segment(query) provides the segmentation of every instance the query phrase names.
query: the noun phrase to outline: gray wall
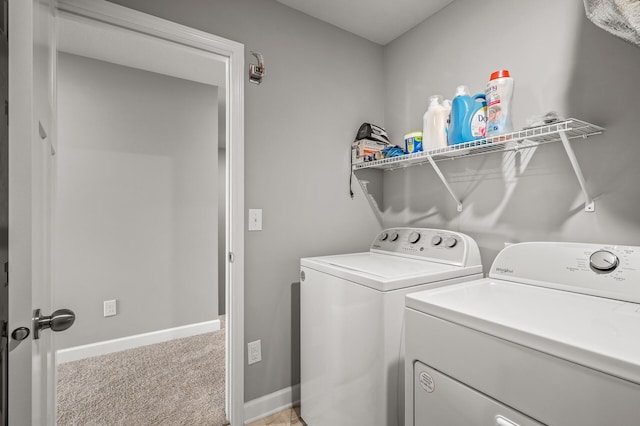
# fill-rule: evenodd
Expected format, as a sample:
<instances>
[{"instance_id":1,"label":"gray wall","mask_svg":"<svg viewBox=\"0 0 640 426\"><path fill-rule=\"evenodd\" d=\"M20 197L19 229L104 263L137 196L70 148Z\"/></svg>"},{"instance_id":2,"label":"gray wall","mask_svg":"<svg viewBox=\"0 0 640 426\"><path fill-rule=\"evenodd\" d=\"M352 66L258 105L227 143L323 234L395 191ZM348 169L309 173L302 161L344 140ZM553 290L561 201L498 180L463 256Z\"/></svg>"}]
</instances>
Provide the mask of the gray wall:
<instances>
[{"instance_id":1,"label":"gray wall","mask_svg":"<svg viewBox=\"0 0 640 426\"><path fill-rule=\"evenodd\" d=\"M299 257L364 250L379 227L375 214L358 187L353 201L347 196L349 144L360 122L383 123L398 143L405 132L419 127L431 93L452 96L458 84L467 84L475 92L481 91L492 70L509 68L516 81L514 112L516 128L522 126L529 115L554 110L607 127L606 134L573 143L590 191L596 196L596 213L584 213L580 190L565 154L558 144L519 154L494 154L440 164L463 199L464 210L460 215L445 189L428 165L389 173L374 189L383 195L384 225L445 227L467 233L479 240L486 268L506 241L545 240L606 241L624 244L638 244L637 185L640 169L633 163L640 153L636 130L640 50L602 31L585 19L581 1L512 2L505 0L458 0L384 48L370 43L269 0L170 1L113 0L120 4L244 43L247 63L254 62L250 49L265 54L267 76L259 87L246 82L245 104L246 158L245 164L246 208L264 208L264 231L246 233L245 340L263 339L263 362L246 367L245 400L251 400L299 382L296 297ZM502 23L501 32L492 36L481 32L481 23Z\"/></svg>"},{"instance_id":2,"label":"gray wall","mask_svg":"<svg viewBox=\"0 0 640 426\"><path fill-rule=\"evenodd\" d=\"M217 318L217 154L217 89L211 86L67 54L60 54L58 73L58 105L59 139L57 157L57 180L55 236L55 306L72 308L80 319L69 331L56 336L58 349L210 320ZM117 299L119 315L103 318L103 300Z\"/></svg>"},{"instance_id":3,"label":"gray wall","mask_svg":"<svg viewBox=\"0 0 640 426\"><path fill-rule=\"evenodd\" d=\"M385 47L385 125L396 141L407 131L419 127L430 95L440 93L451 99L458 84L467 84L473 93L481 92L492 71L508 68L515 80L513 111L516 129L522 126L530 115L556 110L566 117L576 117L607 128L605 134L572 143L586 179L588 189L596 198L596 213L584 213L581 191L561 144L546 145L520 154L494 154L439 163L463 201L463 213L457 214L454 203L429 165L386 173L383 192L384 226L405 225L449 228L467 233L478 240L486 269L505 242L544 240L640 244L639 185L640 179L638 131L640 88L640 49L599 29L585 18L582 1L562 1L548 0L532 2L458 0ZM480 32L483 22L496 31L489 34Z\"/></svg>"},{"instance_id":4,"label":"gray wall","mask_svg":"<svg viewBox=\"0 0 640 426\"><path fill-rule=\"evenodd\" d=\"M245 367L245 400L249 401L299 382L299 345L297 307L297 287L300 257L366 250L381 226L356 182L354 188L357 197L353 200L348 195L350 145L360 124L365 121L383 123L382 47L300 13L271 0L189 0L177 2L172 0L114 0L113 2L245 44L245 64L256 63L251 50L263 53L266 64L266 76L260 86L245 82L245 207L263 209L263 232L245 232L245 341L262 340L262 362Z\"/></svg>"}]
</instances>

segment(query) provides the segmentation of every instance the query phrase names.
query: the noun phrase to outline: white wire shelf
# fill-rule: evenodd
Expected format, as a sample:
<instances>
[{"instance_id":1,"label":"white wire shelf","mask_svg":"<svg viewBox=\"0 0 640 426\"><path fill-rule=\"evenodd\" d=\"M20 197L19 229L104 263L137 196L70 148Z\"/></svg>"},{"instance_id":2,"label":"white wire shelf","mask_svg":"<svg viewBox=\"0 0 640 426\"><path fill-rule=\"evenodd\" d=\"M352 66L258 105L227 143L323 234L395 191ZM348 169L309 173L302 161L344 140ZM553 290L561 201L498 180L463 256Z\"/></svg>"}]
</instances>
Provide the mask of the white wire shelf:
<instances>
[{"instance_id":1,"label":"white wire shelf","mask_svg":"<svg viewBox=\"0 0 640 426\"><path fill-rule=\"evenodd\" d=\"M387 158L353 165L353 171L370 168L390 170L429 163L436 173L457 205L457 211L462 212L462 201L457 195L444 174L435 162L494 152L513 151L535 147L550 142L561 142L566 152L582 191L585 200L584 209L587 213L595 211L594 199L588 193L585 180L570 143L569 139L584 138L602 133L604 128L574 118L570 118L562 121L526 129L494 137L487 138L447 147L396 157Z\"/></svg>"},{"instance_id":2,"label":"white wire shelf","mask_svg":"<svg viewBox=\"0 0 640 426\"><path fill-rule=\"evenodd\" d=\"M449 160L494 152L511 151L535 147L546 143L562 141L561 132L565 135L567 139L585 138L602 133L605 129L595 125L578 119L570 118L565 120L545 125L518 131L494 137L486 138L470 142L397 157L386 158L378 160L354 164L352 170L357 170L369 168L384 169L390 170L428 163L435 161Z\"/></svg>"}]
</instances>

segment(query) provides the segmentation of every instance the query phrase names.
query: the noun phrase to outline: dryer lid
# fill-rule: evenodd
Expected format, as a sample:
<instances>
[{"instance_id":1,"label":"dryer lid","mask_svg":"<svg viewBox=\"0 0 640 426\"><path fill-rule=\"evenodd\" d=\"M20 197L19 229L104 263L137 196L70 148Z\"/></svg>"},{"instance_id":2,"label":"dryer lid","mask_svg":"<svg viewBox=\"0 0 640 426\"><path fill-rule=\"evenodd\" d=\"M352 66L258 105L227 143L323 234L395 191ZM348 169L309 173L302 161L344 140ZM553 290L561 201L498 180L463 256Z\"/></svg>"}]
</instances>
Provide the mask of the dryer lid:
<instances>
[{"instance_id":1,"label":"dryer lid","mask_svg":"<svg viewBox=\"0 0 640 426\"><path fill-rule=\"evenodd\" d=\"M640 304L493 279L487 278L411 294L406 299L407 307L491 335L640 384Z\"/></svg>"}]
</instances>

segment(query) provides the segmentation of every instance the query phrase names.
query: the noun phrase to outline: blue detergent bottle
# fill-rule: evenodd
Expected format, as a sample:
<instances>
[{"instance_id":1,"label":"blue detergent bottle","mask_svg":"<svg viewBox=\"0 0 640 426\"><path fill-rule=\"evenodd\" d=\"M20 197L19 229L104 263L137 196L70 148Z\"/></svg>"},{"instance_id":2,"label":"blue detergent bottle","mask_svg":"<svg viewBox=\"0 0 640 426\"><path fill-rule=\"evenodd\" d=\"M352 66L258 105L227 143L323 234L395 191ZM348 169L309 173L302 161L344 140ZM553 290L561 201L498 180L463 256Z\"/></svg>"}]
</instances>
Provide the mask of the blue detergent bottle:
<instances>
[{"instance_id":1,"label":"blue detergent bottle","mask_svg":"<svg viewBox=\"0 0 640 426\"><path fill-rule=\"evenodd\" d=\"M486 113L487 107L485 94L476 94L474 97L470 96L468 86L458 86L455 97L452 102L450 121L448 129L448 145L454 145L484 138L486 135Z\"/></svg>"}]
</instances>

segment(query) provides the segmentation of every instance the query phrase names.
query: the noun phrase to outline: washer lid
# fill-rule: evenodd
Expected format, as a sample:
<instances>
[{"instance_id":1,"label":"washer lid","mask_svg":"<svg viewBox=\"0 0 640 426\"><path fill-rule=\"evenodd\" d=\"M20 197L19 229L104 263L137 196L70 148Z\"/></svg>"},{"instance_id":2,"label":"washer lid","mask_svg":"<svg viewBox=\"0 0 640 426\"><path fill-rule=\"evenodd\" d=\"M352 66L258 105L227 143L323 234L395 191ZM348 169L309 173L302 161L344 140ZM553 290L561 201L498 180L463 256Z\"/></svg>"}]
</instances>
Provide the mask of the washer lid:
<instances>
[{"instance_id":1,"label":"washer lid","mask_svg":"<svg viewBox=\"0 0 640 426\"><path fill-rule=\"evenodd\" d=\"M481 264L473 267L463 267L410 258L394 255L365 252L359 253L301 259L301 266L310 268L373 288L380 291L386 291L474 274L481 273Z\"/></svg>"},{"instance_id":2,"label":"washer lid","mask_svg":"<svg viewBox=\"0 0 640 426\"><path fill-rule=\"evenodd\" d=\"M411 294L406 297L406 307L537 350L640 384L640 304L615 300L487 278Z\"/></svg>"}]
</instances>

